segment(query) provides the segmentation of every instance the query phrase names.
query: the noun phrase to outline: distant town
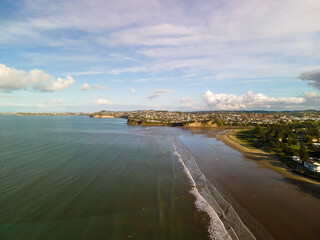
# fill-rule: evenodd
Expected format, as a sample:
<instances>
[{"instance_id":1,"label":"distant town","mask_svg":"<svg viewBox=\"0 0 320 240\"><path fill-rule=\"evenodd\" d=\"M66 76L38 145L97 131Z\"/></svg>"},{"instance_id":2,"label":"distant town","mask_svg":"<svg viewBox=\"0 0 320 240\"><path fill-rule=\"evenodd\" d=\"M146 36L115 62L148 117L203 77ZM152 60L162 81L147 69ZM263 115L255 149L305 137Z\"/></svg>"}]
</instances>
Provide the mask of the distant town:
<instances>
[{"instance_id":1,"label":"distant town","mask_svg":"<svg viewBox=\"0 0 320 240\"><path fill-rule=\"evenodd\" d=\"M151 110L147 111L126 111L122 112L116 111L102 111L90 114L90 117L99 118L124 118L128 119L128 124L139 125L154 125L177 126L189 126L187 125L196 126L210 127L219 126L254 126L258 124L264 124L287 123L309 121L320 121L320 111L311 110L307 111L278 112L258 111L215 111L193 112L182 112L158 111Z\"/></svg>"}]
</instances>

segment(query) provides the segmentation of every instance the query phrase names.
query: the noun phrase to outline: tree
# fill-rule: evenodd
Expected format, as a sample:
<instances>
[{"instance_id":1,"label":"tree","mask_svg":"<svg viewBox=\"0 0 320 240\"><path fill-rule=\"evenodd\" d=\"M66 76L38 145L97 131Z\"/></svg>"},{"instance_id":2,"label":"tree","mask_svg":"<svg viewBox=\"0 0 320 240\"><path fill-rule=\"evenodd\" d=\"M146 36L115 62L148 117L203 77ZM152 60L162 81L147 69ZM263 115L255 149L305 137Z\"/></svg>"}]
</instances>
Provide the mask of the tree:
<instances>
[{"instance_id":1,"label":"tree","mask_svg":"<svg viewBox=\"0 0 320 240\"><path fill-rule=\"evenodd\" d=\"M305 135L303 139L303 142L306 144L312 144L312 136L308 135Z\"/></svg>"},{"instance_id":2,"label":"tree","mask_svg":"<svg viewBox=\"0 0 320 240\"><path fill-rule=\"evenodd\" d=\"M304 144L302 143L299 150L299 155L302 161L308 161L309 159L309 154Z\"/></svg>"}]
</instances>

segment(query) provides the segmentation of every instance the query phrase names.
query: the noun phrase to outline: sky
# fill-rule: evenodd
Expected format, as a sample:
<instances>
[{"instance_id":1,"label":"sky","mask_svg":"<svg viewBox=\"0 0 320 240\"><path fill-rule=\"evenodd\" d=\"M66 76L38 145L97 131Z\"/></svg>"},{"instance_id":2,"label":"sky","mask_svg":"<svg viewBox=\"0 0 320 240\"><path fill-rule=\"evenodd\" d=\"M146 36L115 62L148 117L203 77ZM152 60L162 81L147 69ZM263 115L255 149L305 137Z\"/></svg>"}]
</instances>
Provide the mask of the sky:
<instances>
[{"instance_id":1,"label":"sky","mask_svg":"<svg viewBox=\"0 0 320 240\"><path fill-rule=\"evenodd\" d=\"M0 0L0 112L53 112L74 111L91 112L103 110L131 110L146 109L190 111L215 110L281 110L320 109L320 0L314 0L228 0L132 0L128 1L90 0Z\"/></svg>"}]
</instances>

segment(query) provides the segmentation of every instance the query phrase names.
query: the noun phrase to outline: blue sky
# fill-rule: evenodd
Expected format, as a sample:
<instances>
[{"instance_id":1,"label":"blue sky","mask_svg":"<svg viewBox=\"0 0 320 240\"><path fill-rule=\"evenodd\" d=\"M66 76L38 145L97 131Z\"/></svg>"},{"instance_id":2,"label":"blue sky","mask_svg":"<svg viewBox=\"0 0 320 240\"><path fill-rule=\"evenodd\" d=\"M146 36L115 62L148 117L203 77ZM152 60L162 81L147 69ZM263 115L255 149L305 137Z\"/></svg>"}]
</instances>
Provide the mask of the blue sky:
<instances>
[{"instance_id":1,"label":"blue sky","mask_svg":"<svg viewBox=\"0 0 320 240\"><path fill-rule=\"evenodd\" d=\"M103 110L165 109L172 110L236 110L265 109L271 110L320 109L320 1L316 0L224 1L203 0L199 1L133 0L129 1L83 0L21 0L15 1L1 0L0 15L0 112L31 111L35 112L58 111L80 111L89 112Z\"/></svg>"}]
</instances>

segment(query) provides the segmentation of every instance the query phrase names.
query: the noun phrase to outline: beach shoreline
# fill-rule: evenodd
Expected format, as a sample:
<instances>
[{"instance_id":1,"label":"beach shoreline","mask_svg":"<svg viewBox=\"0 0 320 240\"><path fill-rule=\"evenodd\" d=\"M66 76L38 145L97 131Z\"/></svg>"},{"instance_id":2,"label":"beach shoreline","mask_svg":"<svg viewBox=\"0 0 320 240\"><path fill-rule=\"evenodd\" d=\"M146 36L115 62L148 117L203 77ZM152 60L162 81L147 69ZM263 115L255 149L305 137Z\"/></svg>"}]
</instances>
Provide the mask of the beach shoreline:
<instances>
[{"instance_id":1,"label":"beach shoreline","mask_svg":"<svg viewBox=\"0 0 320 240\"><path fill-rule=\"evenodd\" d=\"M234 128L236 129L224 129L225 131L221 133L216 133L215 136L218 140L223 142L223 143L237 151L241 152L242 154L251 159L255 160L265 167L273 170L280 174L284 177L311 183L315 184L320 185L320 182L300 175L292 172L288 166L280 160L279 156L273 153L268 152L262 149L249 146L248 144L236 137L236 134L243 129Z\"/></svg>"},{"instance_id":2,"label":"beach shoreline","mask_svg":"<svg viewBox=\"0 0 320 240\"><path fill-rule=\"evenodd\" d=\"M197 160L197 164L206 177L232 205L244 223L257 239L301 239L305 237L309 239L318 239L318 226L317 224L319 217L316 213L320 207L319 203L320 197L320 183L291 172L289 168L280 159L277 155L268 152L261 149L251 147L234 136L237 132L246 129L229 128L203 129L189 129L193 135L182 139L193 155ZM299 208L299 206L304 206L304 208Z\"/></svg>"}]
</instances>

